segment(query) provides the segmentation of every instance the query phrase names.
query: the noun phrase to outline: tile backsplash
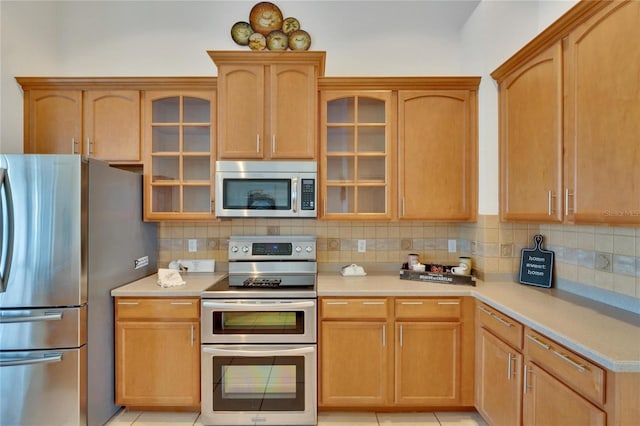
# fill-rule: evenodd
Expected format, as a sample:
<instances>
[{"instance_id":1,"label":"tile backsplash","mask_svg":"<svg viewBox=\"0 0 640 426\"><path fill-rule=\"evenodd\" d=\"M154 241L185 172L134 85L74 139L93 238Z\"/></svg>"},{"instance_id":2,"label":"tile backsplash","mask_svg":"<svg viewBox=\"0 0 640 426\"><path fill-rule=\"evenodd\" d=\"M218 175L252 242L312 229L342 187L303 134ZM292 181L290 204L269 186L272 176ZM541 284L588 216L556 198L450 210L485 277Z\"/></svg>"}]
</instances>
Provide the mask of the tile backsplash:
<instances>
[{"instance_id":1,"label":"tile backsplash","mask_svg":"<svg viewBox=\"0 0 640 426\"><path fill-rule=\"evenodd\" d=\"M159 266L166 267L171 260L207 258L215 259L218 270L226 268L228 237L232 235L315 235L317 239L319 270L338 271L341 266L351 263L364 264L368 270L397 271L410 253L417 253L423 263L456 264L458 256L472 256L477 275L487 278L517 281L521 249L533 246L533 236L539 233L544 236L544 248L555 251L555 279L640 300L640 229L598 226L550 225L501 223L496 215L480 215L476 223L388 222L329 222L310 219L236 219L205 223L182 222L174 223L167 222L159 224ZM196 240L197 252L188 252L188 241ZM358 252L358 240L366 240L366 252ZM450 240L455 241L456 251L449 253Z\"/></svg>"}]
</instances>

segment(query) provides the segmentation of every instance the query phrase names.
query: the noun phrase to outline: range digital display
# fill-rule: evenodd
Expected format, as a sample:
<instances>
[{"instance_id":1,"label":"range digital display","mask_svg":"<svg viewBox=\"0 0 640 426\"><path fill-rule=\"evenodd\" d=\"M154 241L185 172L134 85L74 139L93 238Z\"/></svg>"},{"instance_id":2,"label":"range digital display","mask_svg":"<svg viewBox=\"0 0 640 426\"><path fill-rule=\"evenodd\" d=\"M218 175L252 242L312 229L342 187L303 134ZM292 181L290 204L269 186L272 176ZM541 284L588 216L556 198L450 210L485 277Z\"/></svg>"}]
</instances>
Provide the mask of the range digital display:
<instances>
[{"instance_id":1,"label":"range digital display","mask_svg":"<svg viewBox=\"0 0 640 426\"><path fill-rule=\"evenodd\" d=\"M292 255L292 243L252 243L252 255Z\"/></svg>"}]
</instances>

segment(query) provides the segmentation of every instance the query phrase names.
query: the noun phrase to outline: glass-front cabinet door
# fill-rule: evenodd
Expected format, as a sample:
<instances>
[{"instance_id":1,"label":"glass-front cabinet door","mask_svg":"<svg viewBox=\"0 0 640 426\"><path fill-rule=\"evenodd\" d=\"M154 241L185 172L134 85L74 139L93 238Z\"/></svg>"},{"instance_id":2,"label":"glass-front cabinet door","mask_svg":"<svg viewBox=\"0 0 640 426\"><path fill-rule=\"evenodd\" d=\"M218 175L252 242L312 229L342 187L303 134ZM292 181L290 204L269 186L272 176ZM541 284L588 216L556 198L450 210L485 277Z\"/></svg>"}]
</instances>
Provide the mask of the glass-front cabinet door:
<instances>
[{"instance_id":1,"label":"glass-front cabinet door","mask_svg":"<svg viewBox=\"0 0 640 426\"><path fill-rule=\"evenodd\" d=\"M322 216L327 219L359 219L384 220L393 218L392 210L395 193L391 183L395 162L395 144L393 140L392 115L392 92L383 91L326 91L321 93L321 163L320 172L321 178Z\"/></svg>"},{"instance_id":2,"label":"glass-front cabinet door","mask_svg":"<svg viewBox=\"0 0 640 426\"><path fill-rule=\"evenodd\" d=\"M188 220L209 219L214 216L213 201L213 153L214 93L206 91L182 92L163 92L145 92L145 150L146 154L145 169L145 220Z\"/></svg>"}]
</instances>

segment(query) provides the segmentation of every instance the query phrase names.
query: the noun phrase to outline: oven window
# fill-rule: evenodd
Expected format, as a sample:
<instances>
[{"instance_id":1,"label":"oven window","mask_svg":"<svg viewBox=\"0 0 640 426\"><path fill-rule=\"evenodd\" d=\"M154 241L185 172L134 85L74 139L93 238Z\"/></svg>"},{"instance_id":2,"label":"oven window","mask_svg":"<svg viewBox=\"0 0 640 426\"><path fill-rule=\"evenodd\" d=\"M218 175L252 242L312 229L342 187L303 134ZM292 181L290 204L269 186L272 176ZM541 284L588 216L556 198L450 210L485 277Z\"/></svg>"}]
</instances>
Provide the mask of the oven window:
<instances>
[{"instance_id":1,"label":"oven window","mask_svg":"<svg viewBox=\"0 0 640 426\"><path fill-rule=\"evenodd\" d=\"M213 360L213 379L214 383L213 400L213 411L228 411L232 410L253 411L303 411L305 398L304 391L304 356L239 357L215 356Z\"/></svg>"},{"instance_id":2,"label":"oven window","mask_svg":"<svg viewBox=\"0 0 640 426\"><path fill-rule=\"evenodd\" d=\"M213 334L304 334L304 311L279 311L275 312L271 311L231 312L221 312L217 311L213 313Z\"/></svg>"},{"instance_id":3,"label":"oven window","mask_svg":"<svg viewBox=\"0 0 640 426\"><path fill-rule=\"evenodd\" d=\"M291 179L224 179L223 184L223 208L234 210L291 210Z\"/></svg>"}]
</instances>

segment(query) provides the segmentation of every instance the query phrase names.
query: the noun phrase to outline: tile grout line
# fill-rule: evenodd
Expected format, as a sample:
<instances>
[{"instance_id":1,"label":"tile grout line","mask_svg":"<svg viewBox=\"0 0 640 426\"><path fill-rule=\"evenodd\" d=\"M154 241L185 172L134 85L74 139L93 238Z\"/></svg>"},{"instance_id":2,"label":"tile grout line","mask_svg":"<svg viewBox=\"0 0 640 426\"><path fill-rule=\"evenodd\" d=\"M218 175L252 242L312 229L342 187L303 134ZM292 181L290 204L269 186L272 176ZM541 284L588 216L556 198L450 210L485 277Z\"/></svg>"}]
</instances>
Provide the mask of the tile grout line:
<instances>
[{"instance_id":1,"label":"tile grout line","mask_svg":"<svg viewBox=\"0 0 640 426\"><path fill-rule=\"evenodd\" d=\"M442 426L442 423L438 417L436 410L435 412L434 410L433 414L436 420L440 426Z\"/></svg>"}]
</instances>

